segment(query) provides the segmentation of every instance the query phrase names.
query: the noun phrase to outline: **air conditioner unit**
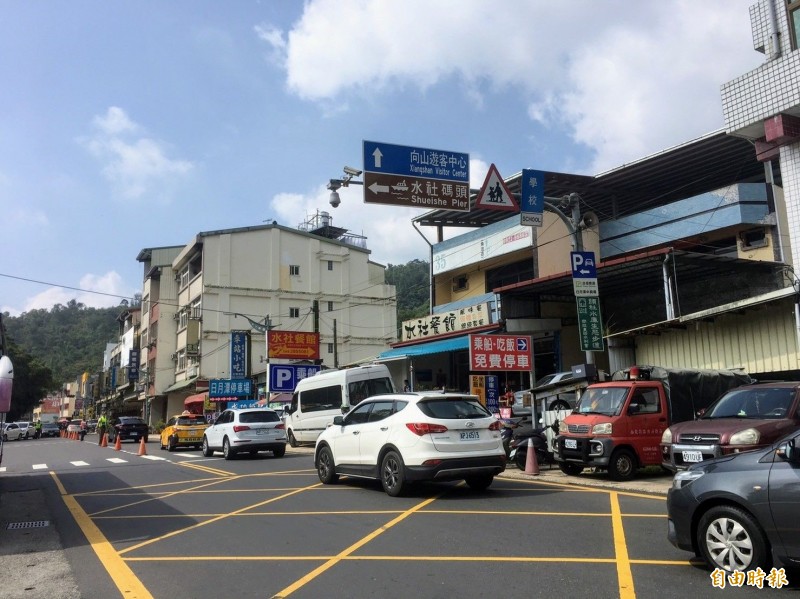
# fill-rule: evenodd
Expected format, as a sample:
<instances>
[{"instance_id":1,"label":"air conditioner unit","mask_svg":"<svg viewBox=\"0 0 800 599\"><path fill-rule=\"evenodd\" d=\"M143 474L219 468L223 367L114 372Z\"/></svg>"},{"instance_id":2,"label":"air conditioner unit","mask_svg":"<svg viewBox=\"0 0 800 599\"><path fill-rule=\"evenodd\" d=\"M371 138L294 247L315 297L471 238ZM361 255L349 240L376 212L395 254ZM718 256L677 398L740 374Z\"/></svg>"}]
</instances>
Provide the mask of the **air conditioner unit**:
<instances>
[{"instance_id":1,"label":"air conditioner unit","mask_svg":"<svg viewBox=\"0 0 800 599\"><path fill-rule=\"evenodd\" d=\"M177 352L170 354L170 358L174 361L176 361L178 358L178 354Z\"/></svg>"},{"instance_id":2,"label":"air conditioner unit","mask_svg":"<svg viewBox=\"0 0 800 599\"><path fill-rule=\"evenodd\" d=\"M173 314L173 320L178 321L179 321L180 317L180 311L178 311Z\"/></svg>"},{"instance_id":3,"label":"air conditioner unit","mask_svg":"<svg viewBox=\"0 0 800 599\"><path fill-rule=\"evenodd\" d=\"M193 364L189 366L188 366L186 370L186 374L189 378L190 377L198 376L199 372L199 365L197 364Z\"/></svg>"}]
</instances>

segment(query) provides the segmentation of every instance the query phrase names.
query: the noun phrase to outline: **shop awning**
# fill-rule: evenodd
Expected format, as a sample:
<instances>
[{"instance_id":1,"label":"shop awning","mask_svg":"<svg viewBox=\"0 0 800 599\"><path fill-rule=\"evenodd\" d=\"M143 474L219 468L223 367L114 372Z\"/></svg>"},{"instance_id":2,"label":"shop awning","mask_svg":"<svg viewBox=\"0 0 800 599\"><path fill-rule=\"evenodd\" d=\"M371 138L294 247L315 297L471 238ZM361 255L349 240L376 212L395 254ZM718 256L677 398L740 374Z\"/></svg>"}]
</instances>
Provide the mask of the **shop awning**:
<instances>
[{"instance_id":1,"label":"shop awning","mask_svg":"<svg viewBox=\"0 0 800 599\"><path fill-rule=\"evenodd\" d=\"M206 392L188 396L184 401L185 408L193 404L204 404L207 396Z\"/></svg>"},{"instance_id":2,"label":"shop awning","mask_svg":"<svg viewBox=\"0 0 800 599\"><path fill-rule=\"evenodd\" d=\"M193 378L177 382L165 389L164 394L184 389L195 383L197 377L193 377Z\"/></svg>"},{"instance_id":3,"label":"shop awning","mask_svg":"<svg viewBox=\"0 0 800 599\"><path fill-rule=\"evenodd\" d=\"M462 336L409 346L394 348L382 353L378 356L377 361L389 360L441 353L460 350L465 350L469 348L469 335Z\"/></svg>"}]
</instances>

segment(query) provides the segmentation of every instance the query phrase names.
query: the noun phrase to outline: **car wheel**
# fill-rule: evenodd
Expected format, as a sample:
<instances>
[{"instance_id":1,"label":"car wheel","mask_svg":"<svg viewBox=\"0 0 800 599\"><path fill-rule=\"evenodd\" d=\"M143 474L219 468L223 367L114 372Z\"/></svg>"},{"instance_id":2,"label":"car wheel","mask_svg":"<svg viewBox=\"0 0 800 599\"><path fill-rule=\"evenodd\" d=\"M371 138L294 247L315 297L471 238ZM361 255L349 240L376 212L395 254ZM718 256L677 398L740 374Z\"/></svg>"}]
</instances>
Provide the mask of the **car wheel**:
<instances>
[{"instance_id":1,"label":"car wheel","mask_svg":"<svg viewBox=\"0 0 800 599\"><path fill-rule=\"evenodd\" d=\"M697 543L702 555L710 566L728 571L750 571L758 567L769 571L771 564L771 553L764 534L758 524L748 512L736 507L723 505L711 508L700 519L697 531Z\"/></svg>"},{"instance_id":2,"label":"car wheel","mask_svg":"<svg viewBox=\"0 0 800 599\"><path fill-rule=\"evenodd\" d=\"M273 453L274 457L278 457L279 458L284 456L286 451L285 446L283 447L277 448L273 450Z\"/></svg>"},{"instance_id":3,"label":"car wheel","mask_svg":"<svg viewBox=\"0 0 800 599\"><path fill-rule=\"evenodd\" d=\"M224 459L229 460L234 458L236 454L235 450L231 448L229 439L226 436L223 441L223 453Z\"/></svg>"},{"instance_id":4,"label":"car wheel","mask_svg":"<svg viewBox=\"0 0 800 599\"><path fill-rule=\"evenodd\" d=\"M384 457L381 463L381 482L385 491L389 496L396 497L401 495L404 490L405 485L404 464L401 456L396 451L389 451Z\"/></svg>"},{"instance_id":5,"label":"car wheel","mask_svg":"<svg viewBox=\"0 0 800 599\"><path fill-rule=\"evenodd\" d=\"M7 434L3 434L3 441L6 442L8 441L8 437Z\"/></svg>"},{"instance_id":6,"label":"car wheel","mask_svg":"<svg viewBox=\"0 0 800 599\"><path fill-rule=\"evenodd\" d=\"M571 410L569 403L563 400L555 400L550 404L549 409L550 411L557 410Z\"/></svg>"},{"instance_id":7,"label":"car wheel","mask_svg":"<svg viewBox=\"0 0 800 599\"><path fill-rule=\"evenodd\" d=\"M332 453L329 448L326 446L321 448L317 456L316 465L319 479L324 484L333 484L337 482L339 478L335 471L335 465Z\"/></svg>"},{"instance_id":8,"label":"car wheel","mask_svg":"<svg viewBox=\"0 0 800 599\"><path fill-rule=\"evenodd\" d=\"M492 484L494 476L490 474L486 475L472 476L465 479L466 484L472 489L477 491L481 491L485 490Z\"/></svg>"},{"instance_id":9,"label":"car wheel","mask_svg":"<svg viewBox=\"0 0 800 599\"><path fill-rule=\"evenodd\" d=\"M174 436L170 436L168 439L168 445L167 447L168 451L172 452L176 450L177 444L177 440Z\"/></svg>"},{"instance_id":10,"label":"car wheel","mask_svg":"<svg viewBox=\"0 0 800 599\"><path fill-rule=\"evenodd\" d=\"M583 471L583 467L572 463L566 462L559 462L559 469L565 474L572 476L579 475Z\"/></svg>"},{"instance_id":11,"label":"car wheel","mask_svg":"<svg viewBox=\"0 0 800 599\"><path fill-rule=\"evenodd\" d=\"M298 443L291 429L287 433L289 444L294 448L298 446Z\"/></svg>"},{"instance_id":12,"label":"car wheel","mask_svg":"<svg viewBox=\"0 0 800 599\"><path fill-rule=\"evenodd\" d=\"M618 449L612 453L609 463L608 470L610 478L615 481L625 481L632 480L636 475L638 469L638 465L635 457L628 449Z\"/></svg>"},{"instance_id":13,"label":"car wheel","mask_svg":"<svg viewBox=\"0 0 800 599\"><path fill-rule=\"evenodd\" d=\"M202 452L204 457L210 457L213 455L213 451L210 447L208 443L207 437L203 436L202 447Z\"/></svg>"}]
</instances>

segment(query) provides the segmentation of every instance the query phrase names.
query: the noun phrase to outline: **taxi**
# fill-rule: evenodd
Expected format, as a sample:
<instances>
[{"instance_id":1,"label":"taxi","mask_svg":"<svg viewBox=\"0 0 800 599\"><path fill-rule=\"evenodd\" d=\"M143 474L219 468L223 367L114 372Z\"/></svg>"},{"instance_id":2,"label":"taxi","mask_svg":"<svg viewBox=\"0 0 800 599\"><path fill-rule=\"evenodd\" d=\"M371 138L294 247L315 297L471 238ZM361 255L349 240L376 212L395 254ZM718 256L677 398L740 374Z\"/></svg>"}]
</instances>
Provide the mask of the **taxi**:
<instances>
[{"instance_id":1,"label":"taxi","mask_svg":"<svg viewBox=\"0 0 800 599\"><path fill-rule=\"evenodd\" d=\"M162 431L160 435L160 448L170 451L174 451L177 447L193 446L199 449L202 445L204 431L208 426L204 416L184 411L182 414L171 417Z\"/></svg>"}]
</instances>

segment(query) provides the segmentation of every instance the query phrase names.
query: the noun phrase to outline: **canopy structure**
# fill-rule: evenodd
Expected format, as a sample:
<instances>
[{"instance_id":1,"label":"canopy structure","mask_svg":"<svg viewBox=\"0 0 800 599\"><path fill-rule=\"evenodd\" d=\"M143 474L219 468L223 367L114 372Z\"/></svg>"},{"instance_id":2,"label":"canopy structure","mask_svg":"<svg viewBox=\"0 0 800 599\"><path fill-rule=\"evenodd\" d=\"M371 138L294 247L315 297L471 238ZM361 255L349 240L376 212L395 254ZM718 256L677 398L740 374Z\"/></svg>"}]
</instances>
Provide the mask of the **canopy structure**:
<instances>
[{"instance_id":1,"label":"canopy structure","mask_svg":"<svg viewBox=\"0 0 800 599\"><path fill-rule=\"evenodd\" d=\"M461 350L465 350L469 348L469 335L461 336L408 346L394 348L380 354L377 359L379 361L398 359Z\"/></svg>"}]
</instances>

